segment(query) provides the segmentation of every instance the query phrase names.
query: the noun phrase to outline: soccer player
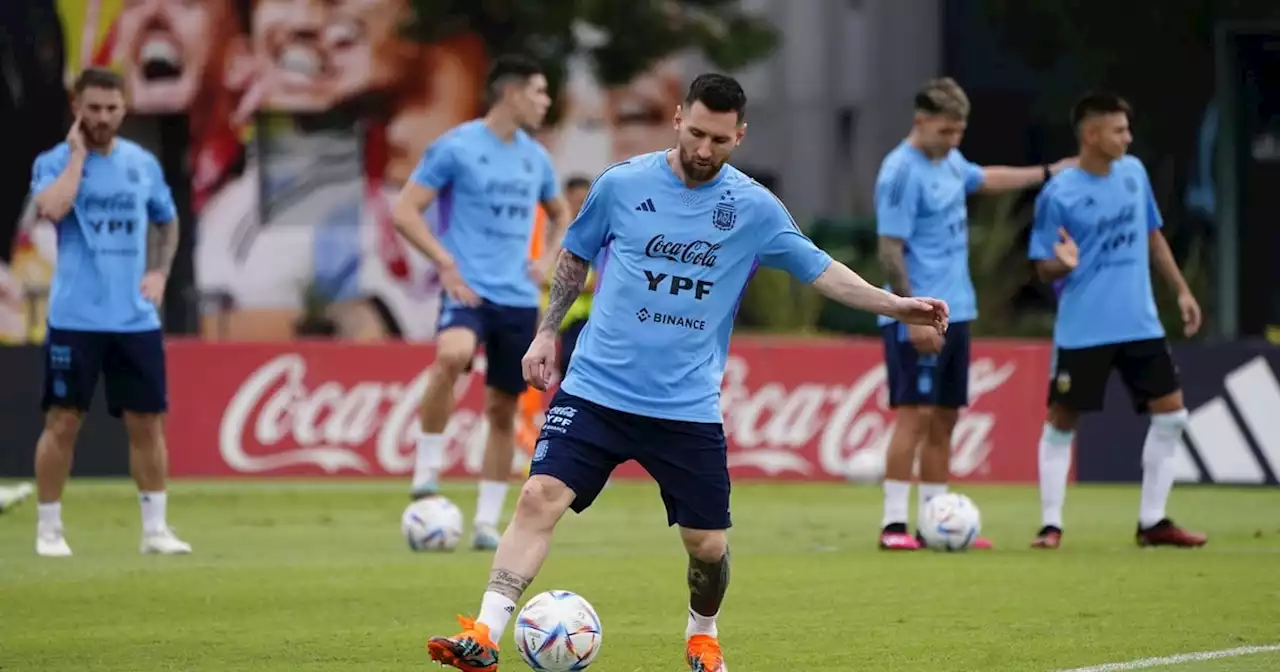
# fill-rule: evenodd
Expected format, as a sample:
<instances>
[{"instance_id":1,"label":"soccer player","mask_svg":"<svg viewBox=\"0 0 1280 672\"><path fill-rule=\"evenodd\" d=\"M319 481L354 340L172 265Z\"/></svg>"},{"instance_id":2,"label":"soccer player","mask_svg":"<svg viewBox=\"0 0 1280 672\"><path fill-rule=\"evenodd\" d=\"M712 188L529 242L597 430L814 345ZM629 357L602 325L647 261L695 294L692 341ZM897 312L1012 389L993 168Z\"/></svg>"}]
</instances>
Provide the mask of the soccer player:
<instances>
[{"instance_id":1,"label":"soccer player","mask_svg":"<svg viewBox=\"0 0 1280 672\"><path fill-rule=\"evenodd\" d=\"M22 483L12 486L0 486L0 514L12 509L30 497L33 491L32 486L28 483Z\"/></svg>"},{"instance_id":2,"label":"soccer player","mask_svg":"<svg viewBox=\"0 0 1280 672\"><path fill-rule=\"evenodd\" d=\"M497 57L486 79L492 105L485 116L456 127L431 144L398 197L393 213L397 231L436 265L445 291L438 327L435 362L421 404L421 429L411 489L414 499L435 496L444 459L444 431L455 406L454 387L459 377L468 371L480 344L485 348L487 361L485 413L489 428L479 491L472 547L482 550L497 548L497 526L507 490L515 449L515 419L518 396L527 388L519 364L537 329L539 290L553 263L570 217L547 152L525 131L540 126L550 104L546 79L539 65L521 56ZM543 258L531 263L528 258L536 206L540 200L549 217ZM441 220L434 235L423 224L422 213L438 197Z\"/></svg>"},{"instance_id":3,"label":"soccer player","mask_svg":"<svg viewBox=\"0 0 1280 672\"><path fill-rule=\"evenodd\" d=\"M478 619L459 617L464 632L428 641L431 659L469 672L497 670L500 640L519 600L544 562L555 526L567 509L580 513L591 505L615 467L635 458L658 482L669 525L678 525L689 558L687 580L690 593L685 648L690 670L720 672L725 668L715 622L729 582L730 486L720 404L720 385L738 301L757 264L784 269L840 303L945 332L948 308L942 300L898 297L873 286L815 246L798 228L778 197L726 163L745 135L745 93L734 79L717 73L697 76L674 116L676 148L637 156L609 167L595 180L583 208L566 235L556 269L549 306L523 364L526 380L542 390L555 378L557 329L585 284L591 260L604 248L609 251L589 320L564 381L553 400L533 460L532 475L522 488L514 516L497 550Z\"/></svg>"},{"instance_id":4,"label":"soccer player","mask_svg":"<svg viewBox=\"0 0 1280 672\"><path fill-rule=\"evenodd\" d=\"M106 69L88 68L74 82L76 120L64 142L38 156L34 163L31 190L40 219L56 222L60 246L49 301L43 400L45 426L37 446L35 466L38 507L36 550L42 556L71 556L64 533L60 501L70 470L79 429L102 374L110 415L123 418L129 439L131 471L138 488L143 530L141 553L188 554L192 547L175 536L166 523L166 452L164 426L167 398L164 343L156 305L161 301L179 240L176 208L158 160L148 150L117 136L126 108L122 77Z\"/></svg>"},{"instance_id":5,"label":"soccer player","mask_svg":"<svg viewBox=\"0 0 1280 672\"><path fill-rule=\"evenodd\" d=\"M1032 546L1053 550L1061 544L1064 505L1074 434L1082 414L1102 409L1110 371L1118 370L1137 413L1151 414L1150 427L1142 449L1143 476L1136 540L1139 545L1197 547L1207 543L1207 535L1178 528L1166 515L1166 505L1174 480L1174 455L1188 419L1177 371L1156 309L1149 267L1151 263L1176 292L1186 335L1194 335L1201 325L1201 310L1179 269L1161 230L1163 224L1143 162L1125 153L1132 140L1129 105L1116 95L1098 93L1085 96L1075 106L1071 117L1079 140L1079 165L1056 176L1038 197L1029 253L1042 280L1061 283L1054 337L1055 359L1048 394L1048 417L1038 449L1043 525Z\"/></svg>"},{"instance_id":6,"label":"soccer player","mask_svg":"<svg viewBox=\"0 0 1280 672\"><path fill-rule=\"evenodd\" d=\"M968 404L970 349L970 322L977 318L976 298L968 266L968 228L966 198L970 193L1014 191L1038 185L1070 164L1071 158L1043 167L982 167L968 161L957 149L966 128L971 105L963 89L949 77L927 82L915 97L913 126L907 138L886 156L880 169L875 192L880 260L889 278L887 287L900 296L923 294L943 298L951 309L951 326L944 336L927 326L909 326L886 317L880 319L891 407L896 410L895 428L887 451L883 517L879 545L884 550L916 550L922 547L919 537L908 532L910 492L915 464L919 461L918 515L928 500L947 491L952 435L961 408ZM989 540L980 537L972 544L976 548L991 548Z\"/></svg>"}]
</instances>

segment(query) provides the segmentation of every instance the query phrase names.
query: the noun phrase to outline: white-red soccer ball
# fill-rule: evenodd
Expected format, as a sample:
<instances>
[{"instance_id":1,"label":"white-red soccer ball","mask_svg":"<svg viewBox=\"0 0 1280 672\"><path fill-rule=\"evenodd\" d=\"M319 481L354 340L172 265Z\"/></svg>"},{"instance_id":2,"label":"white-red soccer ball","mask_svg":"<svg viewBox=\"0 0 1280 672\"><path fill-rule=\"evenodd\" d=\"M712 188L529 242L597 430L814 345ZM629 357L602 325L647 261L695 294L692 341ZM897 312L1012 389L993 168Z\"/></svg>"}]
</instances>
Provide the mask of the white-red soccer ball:
<instances>
[{"instance_id":1,"label":"white-red soccer ball","mask_svg":"<svg viewBox=\"0 0 1280 672\"><path fill-rule=\"evenodd\" d=\"M926 503L920 514L919 532L928 548L941 551L959 551L968 549L981 532L981 515L975 503L967 496L956 493L946 493L932 498Z\"/></svg>"},{"instance_id":2,"label":"white-red soccer ball","mask_svg":"<svg viewBox=\"0 0 1280 672\"><path fill-rule=\"evenodd\" d=\"M591 665L601 651L602 631L600 620L594 608L582 597L572 592L560 590L552 590L536 595L525 604L516 617L513 633L517 650L522 658L532 669L553 672L568 672L584 670Z\"/></svg>"},{"instance_id":3,"label":"white-red soccer ball","mask_svg":"<svg viewBox=\"0 0 1280 672\"><path fill-rule=\"evenodd\" d=\"M456 548L463 534L463 515L456 505L441 495L418 500L409 504L402 514L401 529L406 542L412 551L451 551Z\"/></svg>"}]
</instances>

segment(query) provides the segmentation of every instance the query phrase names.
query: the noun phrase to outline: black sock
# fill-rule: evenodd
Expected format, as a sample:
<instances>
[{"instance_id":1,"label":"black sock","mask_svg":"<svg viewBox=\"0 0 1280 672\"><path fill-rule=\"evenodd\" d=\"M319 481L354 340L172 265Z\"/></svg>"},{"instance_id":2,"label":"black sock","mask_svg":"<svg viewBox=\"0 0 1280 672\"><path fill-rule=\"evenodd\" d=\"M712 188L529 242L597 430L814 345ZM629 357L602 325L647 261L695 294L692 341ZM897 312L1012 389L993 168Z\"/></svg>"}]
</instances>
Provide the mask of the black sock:
<instances>
[{"instance_id":1,"label":"black sock","mask_svg":"<svg viewBox=\"0 0 1280 672\"><path fill-rule=\"evenodd\" d=\"M729 552L727 547L724 554L717 562L704 562L691 556L689 560L687 579L690 592L690 608L699 615L709 617L717 615L729 584L730 572Z\"/></svg>"}]
</instances>

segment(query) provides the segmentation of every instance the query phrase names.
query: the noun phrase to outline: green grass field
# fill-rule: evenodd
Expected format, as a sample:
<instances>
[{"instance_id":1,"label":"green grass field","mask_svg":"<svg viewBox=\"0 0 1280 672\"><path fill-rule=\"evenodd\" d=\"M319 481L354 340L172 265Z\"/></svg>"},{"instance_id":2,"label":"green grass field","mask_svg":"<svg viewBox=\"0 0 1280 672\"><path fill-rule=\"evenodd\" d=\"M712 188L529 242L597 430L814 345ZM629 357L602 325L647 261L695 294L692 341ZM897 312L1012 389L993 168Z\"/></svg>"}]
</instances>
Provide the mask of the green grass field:
<instances>
[{"instance_id":1,"label":"green grass field","mask_svg":"<svg viewBox=\"0 0 1280 672\"><path fill-rule=\"evenodd\" d=\"M889 555L873 549L880 515L880 489L871 486L739 485L734 489L733 582L719 625L732 672L895 670L1058 670L1158 656L1280 643L1280 489L1176 489L1172 513L1212 535L1208 548L1140 550L1132 543L1137 487L1075 487L1068 496L1066 545L1058 552L1032 552L1026 545L1039 520L1034 488L963 488L978 502L998 551L981 553ZM33 555L34 505L0 516L0 669L5 672L209 670L369 672L431 668L422 647L429 634L453 634L455 612L475 612L489 570L489 556L468 551L451 554L410 554L400 537L397 519L407 499L403 482L178 482L171 487L170 521L196 549L190 557L140 557L137 552L139 525L136 501L126 482L73 481L63 506L74 558L44 560ZM550 559L532 591L560 588L583 593L600 612L605 632L603 651L592 672L680 671L687 599L683 557L675 531L668 529L654 485L628 483L608 488L592 510L563 522ZM1280 670L1280 652L1171 665L1160 669L1191 672ZM462 484L446 492L471 515L475 488ZM523 670L507 635L504 671Z\"/></svg>"}]
</instances>

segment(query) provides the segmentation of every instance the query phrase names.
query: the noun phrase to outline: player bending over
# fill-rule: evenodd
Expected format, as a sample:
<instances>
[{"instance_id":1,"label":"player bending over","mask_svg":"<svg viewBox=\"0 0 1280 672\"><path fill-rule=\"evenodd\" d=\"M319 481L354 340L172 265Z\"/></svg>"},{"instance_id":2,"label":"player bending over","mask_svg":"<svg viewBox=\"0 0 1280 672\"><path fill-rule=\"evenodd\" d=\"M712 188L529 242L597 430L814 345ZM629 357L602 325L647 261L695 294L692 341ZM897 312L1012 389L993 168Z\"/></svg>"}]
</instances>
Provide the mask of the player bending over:
<instances>
[{"instance_id":1,"label":"player bending over","mask_svg":"<svg viewBox=\"0 0 1280 672\"><path fill-rule=\"evenodd\" d=\"M506 495L515 449L515 420L518 396L527 389L519 364L537 329L539 289L553 262L569 217L551 162L544 148L525 132L541 125L550 103L545 76L535 62L515 55L496 58L486 81L492 105L485 117L457 126L431 144L401 192L393 210L397 231L437 266L445 292L436 335L436 357L421 404L421 430L411 489L414 499L436 495L444 458L444 430L455 407L454 388L458 378L469 370L479 345L484 344L487 360L485 411L488 433L479 491L472 547L483 550L497 547L497 525ZM527 259L537 202L541 201L551 219L543 259L530 263ZM434 236L423 224L422 212L439 197L441 218Z\"/></svg>"},{"instance_id":2,"label":"player bending over","mask_svg":"<svg viewBox=\"0 0 1280 672\"><path fill-rule=\"evenodd\" d=\"M958 150L971 108L966 94L952 79L930 80L916 96L913 125L909 136L885 157L877 180L876 199L879 257L889 276L888 288L902 297L920 293L945 299L951 311L951 326L944 336L927 326L909 326L884 317L879 320L882 331L891 408L897 409L895 427L886 457L883 516L879 547L888 550L918 550L923 544L908 531L910 487L918 457L920 474L918 514L930 498L947 492L952 435L961 408L968 404L970 349L970 322L977 317L976 299L968 265L968 230L966 196L976 191L1001 192L1034 187L1074 162L1072 158L1044 167L982 167L968 161ZM979 537L972 546L990 549L990 541Z\"/></svg>"},{"instance_id":3,"label":"player bending over","mask_svg":"<svg viewBox=\"0 0 1280 672\"><path fill-rule=\"evenodd\" d=\"M1149 268L1151 262L1177 293L1186 335L1194 335L1201 325L1201 312L1161 232L1162 222L1143 163L1125 152L1132 140L1128 104L1112 94L1090 94L1077 103L1071 117L1080 143L1079 164L1052 179L1038 198L1029 254L1044 282L1062 280L1054 334L1055 360L1048 395L1048 418L1039 447L1039 471L1043 525L1032 546L1039 548L1058 548L1063 532L1063 509L1074 435L1082 414L1102 409L1110 371L1118 370L1137 412L1151 414L1151 424L1142 449L1143 473L1137 535L1139 545L1202 546L1208 537L1181 529L1166 518L1166 505L1174 480L1174 455L1188 419L1177 373L1156 307Z\"/></svg>"},{"instance_id":4,"label":"player bending over","mask_svg":"<svg viewBox=\"0 0 1280 672\"><path fill-rule=\"evenodd\" d=\"M678 525L689 559L687 577L689 592L686 657L692 671L719 672L725 668L715 625L729 579L730 485L720 403L720 385L737 303L757 264L784 269L840 303L945 332L948 318L945 301L897 297L873 286L821 250L800 232L784 206L773 194L725 162L744 137L746 96L734 78L708 73L695 79L674 117L678 147L635 157L611 166L595 180L582 211L568 231L557 266L549 307L524 362L524 376L536 387L545 389L555 372L557 328L585 284L590 261L606 246L611 256L603 271L591 314L565 380L553 400L533 458L532 475L522 488L514 516L499 545L477 620L461 617L462 634L428 641L431 659L469 672L497 669L500 640L519 600L544 562L555 526L567 509L580 513L591 505L617 464L634 458L658 481L669 525Z\"/></svg>"},{"instance_id":5,"label":"player bending over","mask_svg":"<svg viewBox=\"0 0 1280 672\"><path fill-rule=\"evenodd\" d=\"M38 520L36 550L41 556L68 556L72 553L64 535L60 499L70 471L78 433L93 396L100 373L104 377L109 414L123 418L129 440L131 472L138 487L143 529L141 553L188 554L192 547L176 537L166 524L166 453L164 426L167 398L164 342L156 306L162 299L179 238L176 208L157 159L137 144L116 136L127 110L122 78L109 70L92 68L84 70L74 84L76 118L65 142L38 156L34 163L31 190L40 219L56 222L59 242L57 262L49 302L43 399L46 422L35 452Z\"/></svg>"}]
</instances>

